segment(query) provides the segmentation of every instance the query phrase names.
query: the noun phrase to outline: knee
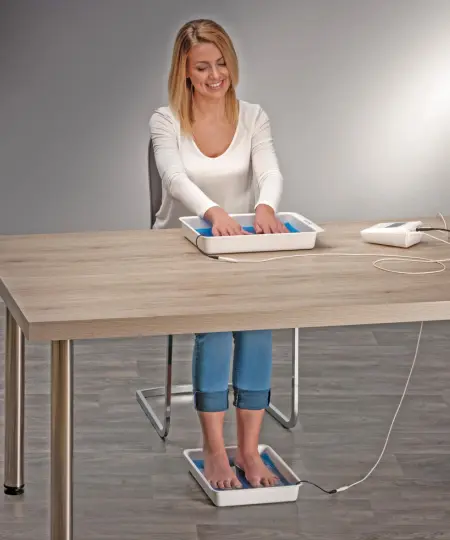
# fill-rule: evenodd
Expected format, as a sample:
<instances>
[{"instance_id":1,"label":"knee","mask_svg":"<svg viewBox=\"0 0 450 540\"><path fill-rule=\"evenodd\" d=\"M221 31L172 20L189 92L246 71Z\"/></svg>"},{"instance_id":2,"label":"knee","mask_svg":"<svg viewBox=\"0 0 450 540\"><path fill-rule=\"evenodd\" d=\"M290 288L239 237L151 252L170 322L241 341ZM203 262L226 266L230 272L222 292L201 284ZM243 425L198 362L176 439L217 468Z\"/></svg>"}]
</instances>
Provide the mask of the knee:
<instances>
[{"instance_id":1,"label":"knee","mask_svg":"<svg viewBox=\"0 0 450 540\"><path fill-rule=\"evenodd\" d=\"M192 372L194 389L203 392L210 394L226 390L228 387L229 369L230 365L232 348L232 333L215 333L197 334L195 337L195 344L193 354ZM217 396L207 397L204 398L200 396L199 400L204 399L208 402L213 403ZM216 399L222 400L225 398L221 397Z\"/></svg>"},{"instance_id":2,"label":"knee","mask_svg":"<svg viewBox=\"0 0 450 540\"><path fill-rule=\"evenodd\" d=\"M255 345L272 345L272 330L248 330L246 331L240 331L234 333L235 341Z\"/></svg>"},{"instance_id":3,"label":"knee","mask_svg":"<svg viewBox=\"0 0 450 540\"><path fill-rule=\"evenodd\" d=\"M193 360L195 364L199 363L204 364L206 363L215 365L217 370L220 366L229 363L233 344L231 332L219 332L215 333L201 333L195 335L195 341L193 353Z\"/></svg>"},{"instance_id":4,"label":"knee","mask_svg":"<svg viewBox=\"0 0 450 540\"><path fill-rule=\"evenodd\" d=\"M208 347L214 348L218 347L222 348L231 348L232 342L232 332L211 332L209 333L199 333L195 334L195 346L199 348L203 348Z\"/></svg>"},{"instance_id":5,"label":"knee","mask_svg":"<svg viewBox=\"0 0 450 540\"><path fill-rule=\"evenodd\" d=\"M235 341L236 351L238 355L243 354L244 356L248 354L255 355L261 359L265 359L266 361L270 361L272 357L272 330L254 330L250 331L236 332L234 337Z\"/></svg>"}]
</instances>

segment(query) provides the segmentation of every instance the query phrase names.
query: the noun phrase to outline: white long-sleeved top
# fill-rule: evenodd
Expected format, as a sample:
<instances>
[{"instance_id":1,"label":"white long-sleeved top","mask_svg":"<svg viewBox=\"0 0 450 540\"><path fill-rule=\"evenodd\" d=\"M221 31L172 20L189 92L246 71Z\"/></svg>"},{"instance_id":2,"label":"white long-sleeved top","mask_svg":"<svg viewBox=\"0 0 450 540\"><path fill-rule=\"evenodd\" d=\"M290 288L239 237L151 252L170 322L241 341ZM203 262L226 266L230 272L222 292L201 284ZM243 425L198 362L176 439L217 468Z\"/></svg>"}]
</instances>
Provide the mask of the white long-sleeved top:
<instances>
[{"instance_id":1,"label":"white long-sleeved top","mask_svg":"<svg viewBox=\"0 0 450 540\"><path fill-rule=\"evenodd\" d=\"M155 160L162 182L162 203L153 228L172 228L180 226L179 217L189 215L203 217L206 211L213 206L219 206L229 213L246 213L253 212L256 206L263 203L270 206L276 211L281 197L283 181L273 143L268 116L260 106L239 100L239 118L236 132L228 149L218 157L210 158L202 153L192 138L181 135L179 122L169 107L160 107L153 114L150 120L150 131L155 154Z\"/></svg>"}]
</instances>

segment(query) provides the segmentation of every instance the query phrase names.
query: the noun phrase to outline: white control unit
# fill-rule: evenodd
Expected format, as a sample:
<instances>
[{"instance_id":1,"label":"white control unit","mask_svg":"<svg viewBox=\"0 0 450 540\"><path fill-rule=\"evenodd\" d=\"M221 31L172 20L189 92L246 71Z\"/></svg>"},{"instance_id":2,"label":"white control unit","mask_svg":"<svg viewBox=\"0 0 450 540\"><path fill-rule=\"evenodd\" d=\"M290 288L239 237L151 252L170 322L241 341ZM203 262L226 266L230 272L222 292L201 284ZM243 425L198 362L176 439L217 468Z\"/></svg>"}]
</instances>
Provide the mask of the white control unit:
<instances>
[{"instance_id":1,"label":"white control unit","mask_svg":"<svg viewBox=\"0 0 450 540\"><path fill-rule=\"evenodd\" d=\"M408 248L418 243L422 240L423 234L422 232L415 230L424 224L420 221L411 221L409 222L391 222L379 223L361 231L361 236L364 241L368 243L385 245L395 247Z\"/></svg>"}]
</instances>

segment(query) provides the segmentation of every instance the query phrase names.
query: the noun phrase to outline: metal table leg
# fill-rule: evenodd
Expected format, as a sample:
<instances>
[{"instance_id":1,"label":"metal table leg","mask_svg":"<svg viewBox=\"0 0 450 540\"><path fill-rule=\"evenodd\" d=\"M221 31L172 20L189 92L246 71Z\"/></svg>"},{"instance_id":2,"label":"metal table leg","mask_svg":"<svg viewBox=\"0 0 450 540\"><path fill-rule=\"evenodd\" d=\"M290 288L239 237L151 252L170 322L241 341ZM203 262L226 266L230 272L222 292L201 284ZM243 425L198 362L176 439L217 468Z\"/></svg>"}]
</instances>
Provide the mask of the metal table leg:
<instances>
[{"instance_id":1,"label":"metal table leg","mask_svg":"<svg viewBox=\"0 0 450 540\"><path fill-rule=\"evenodd\" d=\"M5 356L5 446L4 479L4 492L8 495L19 495L24 493L24 364L25 339L22 332L8 309L6 313Z\"/></svg>"},{"instance_id":2,"label":"metal table leg","mask_svg":"<svg viewBox=\"0 0 450 540\"><path fill-rule=\"evenodd\" d=\"M73 341L54 341L51 345L51 536L51 540L72 540L73 534L73 403Z\"/></svg>"},{"instance_id":3,"label":"metal table leg","mask_svg":"<svg viewBox=\"0 0 450 540\"><path fill-rule=\"evenodd\" d=\"M294 328L292 335L292 359L291 370L292 368L291 377L291 400L290 417L287 416L271 403L267 409L267 412L281 424L284 428L293 428L297 423L299 412L298 396L299 386L299 372L298 368L299 360L298 355L299 357L299 332L298 328Z\"/></svg>"},{"instance_id":4,"label":"metal table leg","mask_svg":"<svg viewBox=\"0 0 450 540\"><path fill-rule=\"evenodd\" d=\"M178 385L172 386L173 335L168 335L166 372L165 385L136 391L136 398L142 409L161 438L165 439L169 433L171 414L171 401L172 395L192 395L193 389L192 385ZM292 428L296 425L298 418L298 388L299 384L298 363L299 331L295 327L292 334L292 365L291 388L291 401L290 416L288 417L272 404L265 410L285 428ZM165 396L164 418L161 422L153 408L148 401L148 398ZM228 386L232 389L232 384Z\"/></svg>"}]
</instances>

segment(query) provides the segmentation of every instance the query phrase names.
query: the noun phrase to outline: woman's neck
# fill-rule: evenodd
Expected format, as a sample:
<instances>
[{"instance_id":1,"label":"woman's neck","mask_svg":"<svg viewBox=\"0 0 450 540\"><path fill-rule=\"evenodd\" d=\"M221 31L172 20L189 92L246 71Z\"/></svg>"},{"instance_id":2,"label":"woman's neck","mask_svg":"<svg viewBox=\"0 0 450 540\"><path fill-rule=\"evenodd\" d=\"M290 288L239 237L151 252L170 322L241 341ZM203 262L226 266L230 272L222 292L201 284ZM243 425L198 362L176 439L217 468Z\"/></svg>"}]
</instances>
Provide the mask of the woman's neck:
<instances>
[{"instance_id":1,"label":"woman's neck","mask_svg":"<svg viewBox=\"0 0 450 540\"><path fill-rule=\"evenodd\" d=\"M225 99L215 100L209 100L202 97L194 94L193 101L193 107L194 115L197 119L218 120L222 120L225 116Z\"/></svg>"}]
</instances>

